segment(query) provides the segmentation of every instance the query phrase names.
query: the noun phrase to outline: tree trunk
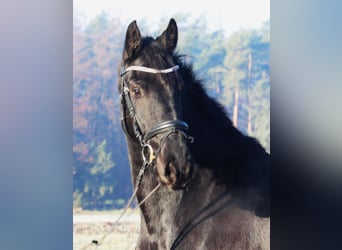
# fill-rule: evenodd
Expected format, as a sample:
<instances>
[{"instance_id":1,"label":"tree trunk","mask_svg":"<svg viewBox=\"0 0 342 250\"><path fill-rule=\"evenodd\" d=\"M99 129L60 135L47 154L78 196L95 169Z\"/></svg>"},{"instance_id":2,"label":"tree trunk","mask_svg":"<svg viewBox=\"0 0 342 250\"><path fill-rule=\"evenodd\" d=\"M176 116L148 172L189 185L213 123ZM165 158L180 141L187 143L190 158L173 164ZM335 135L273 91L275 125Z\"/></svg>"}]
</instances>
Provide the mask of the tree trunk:
<instances>
[{"instance_id":1,"label":"tree trunk","mask_svg":"<svg viewBox=\"0 0 342 250\"><path fill-rule=\"evenodd\" d=\"M235 87L234 96L234 100L233 117L233 124L236 128L237 127L238 121L238 114L239 98L239 84L237 83Z\"/></svg>"},{"instance_id":2,"label":"tree trunk","mask_svg":"<svg viewBox=\"0 0 342 250\"><path fill-rule=\"evenodd\" d=\"M250 96L248 95L247 99L248 103L248 107L247 110L248 116L247 131L248 135L251 135L252 133L252 114L250 104Z\"/></svg>"},{"instance_id":3,"label":"tree trunk","mask_svg":"<svg viewBox=\"0 0 342 250\"><path fill-rule=\"evenodd\" d=\"M251 89L251 85L252 65L252 56L251 51L249 51L248 56L248 70L247 75L248 79L247 94L247 106L248 104L247 112L248 116L247 127L247 131L248 135L251 135L252 131L252 116L250 92L249 89Z\"/></svg>"}]
</instances>

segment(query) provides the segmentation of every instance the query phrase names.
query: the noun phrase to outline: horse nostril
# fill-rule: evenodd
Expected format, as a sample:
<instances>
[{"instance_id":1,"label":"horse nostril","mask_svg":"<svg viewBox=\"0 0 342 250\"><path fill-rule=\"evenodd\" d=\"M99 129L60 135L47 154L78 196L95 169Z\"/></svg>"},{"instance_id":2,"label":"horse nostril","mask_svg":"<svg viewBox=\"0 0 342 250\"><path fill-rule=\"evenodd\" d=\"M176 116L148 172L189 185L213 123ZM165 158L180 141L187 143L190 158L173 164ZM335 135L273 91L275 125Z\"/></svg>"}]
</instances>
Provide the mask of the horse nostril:
<instances>
[{"instance_id":1,"label":"horse nostril","mask_svg":"<svg viewBox=\"0 0 342 250\"><path fill-rule=\"evenodd\" d=\"M171 171L170 170L170 162L166 164L165 171L165 176L169 176Z\"/></svg>"},{"instance_id":2,"label":"horse nostril","mask_svg":"<svg viewBox=\"0 0 342 250\"><path fill-rule=\"evenodd\" d=\"M167 163L165 169L165 176L172 178L172 177L175 178L177 174L176 175L177 171L175 166L175 162L171 161L172 162Z\"/></svg>"},{"instance_id":3,"label":"horse nostril","mask_svg":"<svg viewBox=\"0 0 342 250\"><path fill-rule=\"evenodd\" d=\"M188 184L192 178L193 172L193 162L191 157L187 152L186 154L180 155L169 154L157 156L157 165L156 165L158 172L159 181L160 181L171 189L175 190L178 189L185 189Z\"/></svg>"}]
</instances>

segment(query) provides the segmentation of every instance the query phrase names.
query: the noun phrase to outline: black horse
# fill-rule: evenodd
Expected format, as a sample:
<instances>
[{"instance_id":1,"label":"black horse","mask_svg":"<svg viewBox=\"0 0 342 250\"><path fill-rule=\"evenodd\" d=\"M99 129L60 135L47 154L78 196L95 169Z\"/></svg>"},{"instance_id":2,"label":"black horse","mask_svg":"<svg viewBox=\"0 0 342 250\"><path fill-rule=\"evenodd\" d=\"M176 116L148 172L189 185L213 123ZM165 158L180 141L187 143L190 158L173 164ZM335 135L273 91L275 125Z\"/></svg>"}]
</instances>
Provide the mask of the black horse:
<instances>
[{"instance_id":1,"label":"black horse","mask_svg":"<svg viewBox=\"0 0 342 250\"><path fill-rule=\"evenodd\" d=\"M178 36L178 30L175 20L171 19L166 30L158 38L142 37L135 20L128 27L125 40L119 89L121 94L122 125L126 133L132 177L138 202L145 201L140 205L141 215L141 227L136 249L270 249L269 234L269 197L270 157L256 140L244 135L235 128L219 103L207 95L201 83L193 73L192 66L184 61L182 56L175 52Z\"/></svg>"}]
</instances>

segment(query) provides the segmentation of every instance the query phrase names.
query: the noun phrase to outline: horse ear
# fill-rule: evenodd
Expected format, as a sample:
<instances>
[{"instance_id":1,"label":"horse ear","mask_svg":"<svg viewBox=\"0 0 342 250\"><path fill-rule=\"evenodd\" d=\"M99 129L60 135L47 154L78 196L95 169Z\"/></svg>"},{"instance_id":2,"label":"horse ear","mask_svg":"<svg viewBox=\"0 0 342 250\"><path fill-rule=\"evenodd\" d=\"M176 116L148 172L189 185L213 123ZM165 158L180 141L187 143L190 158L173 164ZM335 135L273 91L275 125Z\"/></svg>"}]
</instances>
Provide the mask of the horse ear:
<instances>
[{"instance_id":1,"label":"horse ear","mask_svg":"<svg viewBox=\"0 0 342 250\"><path fill-rule=\"evenodd\" d=\"M178 30L176 22L173 18L171 19L170 19L169 23L166 29L157 39L157 40L169 53L173 53L176 47L178 39Z\"/></svg>"},{"instance_id":2,"label":"horse ear","mask_svg":"<svg viewBox=\"0 0 342 250\"><path fill-rule=\"evenodd\" d=\"M135 20L129 24L129 25L126 32L126 35L124 47L123 59L126 60L135 56L141 46L141 35L139 29Z\"/></svg>"}]
</instances>

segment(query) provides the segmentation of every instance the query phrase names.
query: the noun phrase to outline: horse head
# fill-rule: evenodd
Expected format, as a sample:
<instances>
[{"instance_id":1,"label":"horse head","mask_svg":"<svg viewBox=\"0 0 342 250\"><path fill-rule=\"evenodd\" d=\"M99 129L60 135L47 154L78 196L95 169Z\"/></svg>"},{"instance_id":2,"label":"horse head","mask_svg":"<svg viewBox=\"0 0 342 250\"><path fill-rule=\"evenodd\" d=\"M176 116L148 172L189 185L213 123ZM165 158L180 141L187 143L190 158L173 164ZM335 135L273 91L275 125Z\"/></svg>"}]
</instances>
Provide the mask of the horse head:
<instances>
[{"instance_id":1,"label":"horse head","mask_svg":"<svg viewBox=\"0 0 342 250\"><path fill-rule=\"evenodd\" d=\"M185 188L192 176L194 165L187 145L189 138L186 133L188 126L186 122L182 120L181 93L183 86L183 82L181 76L178 71L179 67L173 60L173 54L177 44L178 34L177 26L175 21L171 19L166 29L160 36L155 39L151 37L142 37L139 29L135 21L131 22L127 29L123 54L120 89L122 102L122 116L123 126L130 139L140 143L142 150L142 158L146 162L154 164L159 181L172 189L178 189Z\"/></svg>"}]
</instances>

